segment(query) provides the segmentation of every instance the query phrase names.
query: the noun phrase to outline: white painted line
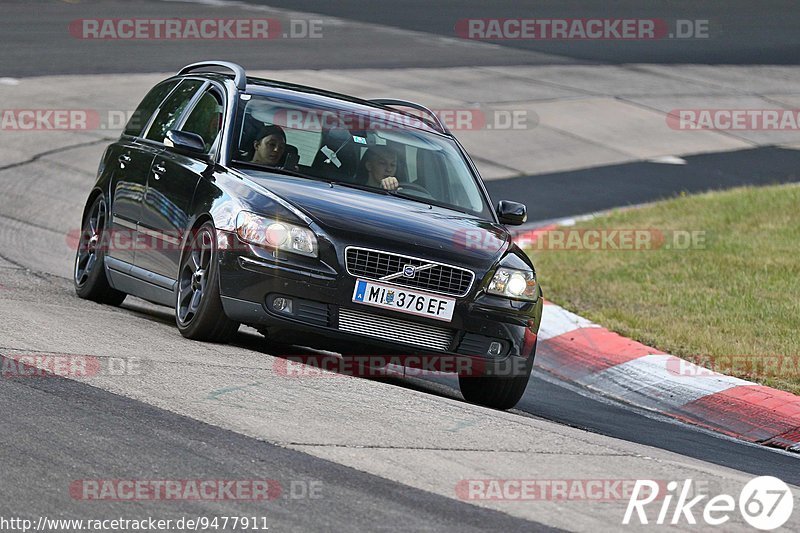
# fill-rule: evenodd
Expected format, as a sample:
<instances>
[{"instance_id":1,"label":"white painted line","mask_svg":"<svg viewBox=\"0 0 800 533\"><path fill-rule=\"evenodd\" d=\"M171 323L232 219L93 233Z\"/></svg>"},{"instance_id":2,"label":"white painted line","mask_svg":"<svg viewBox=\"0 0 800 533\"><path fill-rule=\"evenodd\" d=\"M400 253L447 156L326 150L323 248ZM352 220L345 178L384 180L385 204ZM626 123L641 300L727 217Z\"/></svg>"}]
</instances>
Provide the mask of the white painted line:
<instances>
[{"instance_id":1,"label":"white painted line","mask_svg":"<svg viewBox=\"0 0 800 533\"><path fill-rule=\"evenodd\" d=\"M678 157L669 155L667 156L661 156L649 159L648 158L648 162L660 164L681 165L685 165L688 163L685 159Z\"/></svg>"},{"instance_id":2,"label":"white painted line","mask_svg":"<svg viewBox=\"0 0 800 533\"><path fill-rule=\"evenodd\" d=\"M19 85L20 81L19 79L7 77L0 77L0 85L5 85L14 86Z\"/></svg>"},{"instance_id":3,"label":"white painted line","mask_svg":"<svg viewBox=\"0 0 800 533\"><path fill-rule=\"evenodd\" d=\"M609 368L598 373L586 376L579 380L580 384L591 388L611 397L645 408L663 412L671 410L708 395L718 393L736 386L754 384L742 379L715 373L672 355L655 354L644 356Z\"/></svg>"},{"instance_id":4,"label":"white painted line","mask_svg":"<svg viewBox=\"0 0 800 533\"><path fill-rule=\"evenodd\" d=\"M538 335L539 340L545 340L583 328L599 328L600 326L557 305L553 304L548 304L543 307L542 319Z\"/></svg>"}]
</instances>

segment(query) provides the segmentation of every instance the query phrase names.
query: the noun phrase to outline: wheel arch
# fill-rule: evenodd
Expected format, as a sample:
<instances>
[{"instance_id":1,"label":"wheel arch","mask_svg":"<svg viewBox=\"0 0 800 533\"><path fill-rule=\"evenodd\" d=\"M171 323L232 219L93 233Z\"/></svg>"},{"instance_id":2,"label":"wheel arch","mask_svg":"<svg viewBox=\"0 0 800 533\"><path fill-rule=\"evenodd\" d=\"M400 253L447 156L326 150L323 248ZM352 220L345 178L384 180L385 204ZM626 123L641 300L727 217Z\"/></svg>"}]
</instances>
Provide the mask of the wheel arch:
<instances>
[{"instance_id":1,"label":"wheel arch","mask_svg":"<svg viewBox=\"0 0 800 533\"><path fill-rule=\"evenodd\" d=\"M99 196L103 195L103 191L98 187L94 187L88 196L82 211L81 220L81 224L86 216L90 207ZM106 199L108 209L107 211L110 215L110 206L108 206L108 199Z\"/></svg>"},{"instance_id":2,"label":"wheel arch","mask_svg":"<svg viewBox=\"0 0 800 533\"><path fill-rule=\"evenodd\" d=\"M195 217L190 226L182 237L181 247L182 253L189 244L189 240L200 227L207 222L211 222L216 230L216 222L210 213L201 213Z\"/></svg>"}]
</instances>

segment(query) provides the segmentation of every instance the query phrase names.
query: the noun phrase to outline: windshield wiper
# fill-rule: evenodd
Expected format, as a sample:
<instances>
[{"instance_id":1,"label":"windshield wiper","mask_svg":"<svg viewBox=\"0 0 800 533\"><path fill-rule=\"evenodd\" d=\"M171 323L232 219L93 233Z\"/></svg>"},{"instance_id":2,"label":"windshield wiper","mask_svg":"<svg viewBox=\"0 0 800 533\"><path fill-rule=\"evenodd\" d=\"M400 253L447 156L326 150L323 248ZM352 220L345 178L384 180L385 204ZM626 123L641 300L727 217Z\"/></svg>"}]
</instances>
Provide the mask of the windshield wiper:
<instances>
[{"instance_id":1,"label":"windshield wiper","mask_svg":"<svg viewBox=\"0 0 800 533\"><path fill-rule=\"evenodd\" d=\"M473 214L459 207L430 198L426 198L402 192L402 191L394 190L396 191L386 191L391 195L421 203L459 212L466 214Z\"/></svg>"},{"instance_id":2,"label":"windshield wiper","mask_svg":"<svg viewBox=\"0 0 800 533\"><path fill-rule=\"evenodd\" d=\"M401 192L397 190L390 190L368 186L366 185L340 181L331 181L331 185L339 185L343 186L396 197L409 200L427 205L431 205L457 211L464 212L450 205L430 199Z\"/></svg>"}]
</instances>

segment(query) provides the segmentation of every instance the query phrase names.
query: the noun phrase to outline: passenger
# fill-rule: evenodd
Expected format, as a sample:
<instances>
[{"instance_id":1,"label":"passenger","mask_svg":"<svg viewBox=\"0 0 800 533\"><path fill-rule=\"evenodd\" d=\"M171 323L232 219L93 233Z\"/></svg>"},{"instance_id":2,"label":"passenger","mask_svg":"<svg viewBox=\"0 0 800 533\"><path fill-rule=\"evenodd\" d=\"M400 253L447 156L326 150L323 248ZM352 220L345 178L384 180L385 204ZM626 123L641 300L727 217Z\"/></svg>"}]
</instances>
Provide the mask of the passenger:
<instances>
[{"instance_id":1,"label":"passenger","mask_svg":"<svg viewBox=\"0 0 800 533\"><path fill-rule=\"evenodd\" d=\"M377 188L394 191L399 187L399 182L395 175L397 168L397 156L395 152L386 146L375 146L368 149L363 157L364 167L366 170L366 185Z\"/></svg>"},{"instance_id":2,"label":"passenger","mask_svg":"<svg viewBox=\"0 0 800 533\"><path fill-rule=\"evenodd\" d=\"M285 133L281 127L276 125L269 125L262 128L258 133L254 142L254 154L251 162L272 166L279 166L286 150L286 137Z\"/></svg>"}]
</instances>

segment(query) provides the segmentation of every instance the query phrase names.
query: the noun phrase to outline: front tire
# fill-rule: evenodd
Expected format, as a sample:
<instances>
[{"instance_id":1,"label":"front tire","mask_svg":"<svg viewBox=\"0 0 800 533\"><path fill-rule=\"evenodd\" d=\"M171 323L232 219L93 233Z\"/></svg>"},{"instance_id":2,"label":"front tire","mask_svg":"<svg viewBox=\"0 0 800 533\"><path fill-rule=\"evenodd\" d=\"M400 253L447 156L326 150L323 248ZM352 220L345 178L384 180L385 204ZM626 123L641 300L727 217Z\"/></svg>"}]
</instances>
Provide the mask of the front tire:
<instances>
[{"instance_id":1,"label":"front tire","mask_svg":"<svg viewBox=\"0 0 800 533\"><path fill-rule=\"evenodd\" d=\"M486 376L474 377L459 375L459 385L462 395L466 401L495 409L506 410L515 406L524 394L532 372L534 355L531 354L521 374L510 377L502 376Z\"/></svg>"},{"instance_id":2,"label":"front tire","mask_svg":"<svg viewBox=\"0 0 800 533\"><path fill-rule=\"evenodd\" d=\"M238 329L239 323L231 320L224 314L219 291L219 272L218 255L215 236L216 232L212 223L207 222L194 232L181 257L178 282L176 288L175 303L176 322L178 329L184 337L195 340L223 343L229 341Z\"/></svg>"},{"instance_id":3,"label":"front tire","mask_svg":"<svg viewBox=\"0 0 800 533\"><path fill-rule=\"evenodd\" d=\"M87 210L82 224L81 233L76 253L73 280L76 293L79 297L99 303L118 306L125 300L126 294L111 287L106 274L104 263L106 249L108 245L107 220L107 205L103 196L99 195Z\"/></svg>"}]
</instances>

